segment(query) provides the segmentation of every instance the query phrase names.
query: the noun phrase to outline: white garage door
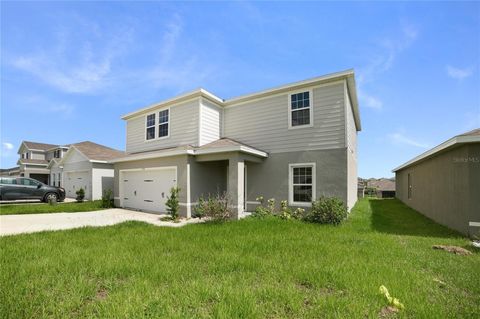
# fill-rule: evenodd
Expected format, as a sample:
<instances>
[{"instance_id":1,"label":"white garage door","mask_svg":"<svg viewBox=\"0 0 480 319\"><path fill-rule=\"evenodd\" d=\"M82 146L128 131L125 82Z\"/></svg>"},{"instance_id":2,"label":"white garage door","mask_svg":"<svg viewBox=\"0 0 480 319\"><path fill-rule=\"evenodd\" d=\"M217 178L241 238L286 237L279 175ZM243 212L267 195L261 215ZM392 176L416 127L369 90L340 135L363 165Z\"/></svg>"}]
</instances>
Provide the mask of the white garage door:
<instances>
[{"instance_id":1,"label":"white garage door","mask_svg":"<svg viewBox=\"0 0 480 319\"><path fill-rule=\"evenodd\" d=\"M86 199L89 199L87 194L89 194L89 189L90 180L88 171L83 171L81 172L66 172L65 177L64 184L66 193L66 197L74 198L76 197L76 193L80 188L84 189L86 195Z\"/></svg>"},{"instance_id":2,"label":"white garage door","mask_svg":"<svg viewBox=\"0 0 480 319\"><path fill-rule=\"evenodd\" d=\"M122 191L122 199L123 207L155 212L166 212L166 208L165 203L170 193L170 188L176 186L176 168L166 168L164 169L157 169L137 171L123 171L121 175Z\"/></svg>"}]
</instances>

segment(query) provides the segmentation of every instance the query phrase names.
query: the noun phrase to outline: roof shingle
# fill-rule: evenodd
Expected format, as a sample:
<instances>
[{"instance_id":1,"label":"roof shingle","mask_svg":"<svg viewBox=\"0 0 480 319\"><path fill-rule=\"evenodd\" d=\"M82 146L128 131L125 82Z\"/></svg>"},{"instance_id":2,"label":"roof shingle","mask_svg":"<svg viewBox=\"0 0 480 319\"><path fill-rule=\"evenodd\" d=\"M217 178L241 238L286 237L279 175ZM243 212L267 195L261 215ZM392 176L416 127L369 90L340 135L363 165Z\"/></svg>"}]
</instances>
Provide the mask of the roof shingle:
<instances>
[{"instance_id":1,"label":"roof shingle","mask_svg":"<svg viewBox=\"0 0 480 319\"><path fill-rule=\"evenodd\" d=\"M78 143L70 144L76 148L90 160L105 161L111 160L120 157L125 156L125 152L121 151L108 147L95 143L89 141L86 141Z\"/></svg>"}]
</instances>

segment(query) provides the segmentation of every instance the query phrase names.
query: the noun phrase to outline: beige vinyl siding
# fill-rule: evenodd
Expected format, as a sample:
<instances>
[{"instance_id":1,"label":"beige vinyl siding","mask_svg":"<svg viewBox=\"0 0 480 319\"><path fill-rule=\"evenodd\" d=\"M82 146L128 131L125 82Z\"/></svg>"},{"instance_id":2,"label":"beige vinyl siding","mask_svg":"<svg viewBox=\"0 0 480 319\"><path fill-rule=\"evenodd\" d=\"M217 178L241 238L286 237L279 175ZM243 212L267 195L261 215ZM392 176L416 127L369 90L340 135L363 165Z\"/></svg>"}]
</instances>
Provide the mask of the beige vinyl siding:
<instances>
[{"instance_id":1,"label":"beige vinyl siding","mask_svg":"<svg viewBox=\"0 0 480 319\"><path fill-rule=\"evenodd\" d=\"M127 135L126 146L126 151L132 153L158 149L173 147L181 145L198 145L199 102L199 98L176 105L170 106L169 121L170 133L168 138L151 140L147 141L145 137L146 133L145 130L146 120L145 113L139 116L128 120L126 126ZM156 113L156 122L158 125L158 112L164 108L160 108L146 114ZM157 124L155 133L158 137L158 126Z\"/></svg>"},{"instance_id":2,"label":"beige vinyl siding","mask_svg":"<svg viewBox=\"0 0 480 319\"><path fill-rule=\"evenodd\" d=\"M243 104L227 107L224 112L224 135L228 137L268 152L274 153L309 150L319 150L345 147L344 86L344 82L313 88L312 92L313 98L313 127L288 129L289 95L283 94L248 102Z\"/></svg>"},{"instance_id":3,"label":"beige vinyl siding","mask_svg":"<svg viewBox=\"0 0 480 319\"><path fill-rule=\"evenodd\" d=\"M43 160L47 159L45 157L45 153L41 152L38 152L32 151L30 155L31 157L31 159L39 160Z\"/></svg>"},{"instance_id":4,"label":"beige vinyl siding","mask_svg":"<svg viewBox=\"0 0 480 319\"><path fill-rule=\"evenodd\" d=\"M200 114L199 145L204 145L219 139L221 134L221 120L222 108L202 98Z\"/></svg>"}]
</instances>

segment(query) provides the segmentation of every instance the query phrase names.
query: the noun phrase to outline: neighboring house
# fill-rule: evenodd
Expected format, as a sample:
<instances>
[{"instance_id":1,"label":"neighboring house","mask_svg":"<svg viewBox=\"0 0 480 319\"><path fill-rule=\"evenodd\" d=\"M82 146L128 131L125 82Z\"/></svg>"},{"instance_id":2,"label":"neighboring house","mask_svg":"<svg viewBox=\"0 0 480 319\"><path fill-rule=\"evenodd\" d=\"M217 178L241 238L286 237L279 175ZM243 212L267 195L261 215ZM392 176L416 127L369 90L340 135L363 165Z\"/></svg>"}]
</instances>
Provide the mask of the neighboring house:
<instances>
[{"instance_id":1,"label":"neighboring house","mask_svg":"<svg viewBox=\"0 0 480 319\"><path fill-rule=\"evenodd\" d=\"M6 169L0 169L0 176L6 177L11 176L20 176L20 170L18 166L16 167L14 167Z\"/></svg>"},{"instance_id":2,"label":"neighboring house","mask_svg":"<svg viewBox=\"0 0 480 319\"><path fill-rule=\"evenodd\" d=\"M377 179L369 179L367 182L367 188L375 189L376 195L376 197L381 198L394 198L395 196L395 180L393 179L381 178Z\"/></svg>"},{"instance_id":3,"label":"neighboring house","mask_svg":"<svg viewBox=\"0 0 480 319\"><path fill-rule=\"evenodd\" d=\"M404 203L437 222L465 234L478 235L480 224L480 128L467 133L456 136L400 166L393 170L396 175L396 196Z\"/></svg>"},{"instance_id":4,"label":"neighboring house","mask_svg":"<svg viewBox=\"0 0 480 319\"><path fill-rule=\"evenodd\" d=\"M199 198L211 194L227 192L237 218L246 211L253 211L258 204L256 198L261 195L266 199L287 200L290 207L309 207L311 202L321 196L336 196L352 208L357 199L357 131L361 130L354 73L352 69L226 100L220 98L203 89L196 90L133 112L122 117L126 122L126 146L127 156L111 161L115 166L115 202L117 206L165 213L165 205L171 186L178 186L181 190L179 195L181 215L189 217Z\"/></svg>"},{"instance_id":5,"label":"neighboring house","mask_svg":"<svg viewBox=\"0 0 480 319\"><path fill-rule=\"evenodd\" d=\"M23 141L18 151L19 157L18 163L19 167L7 170L3 170L2 175L7 176L21 176L33 178L47 184L65 188L67 197L76 197L76 191L80 188L84 188L87 200L101 198L103 190L108 189L113 190L113 164L107 162L117 157L125 156L125 153L111 148L88 141L66 145L57 145L26 141Z\"/></svg>"},{"instance_id":6,"label":"neighboring house","mask_svg":"<svg viewBox=\"0 0 480 319\"><path fill-rule=\"evenodd\" d=\"M17 153L18 153L20 158L17 163L19 166L19 176L28 177L35 179L46 184L50 184L50 175L49 162L53 159L60 159L68 149L68 145L66 146L34 142L27 141L23 141Z\"/></svg>"},{"instance_id":7,"label":"neighboring house","mask_svg":"<svg viewBox=\"0 0 480 319\"><path fill-rule=\"evenodd\" d=\"M52 158L50 168L53 176L57 174L63 175L63 187L65 188L66 196L72 198L76 197L76 191L83 187L85 193L85 199L90 200L101 199L104 190L109 189L113 191L114 172L112 164L107 162L113 159L120 157L125 156L124 152L120 151L88 141L71 144L67 152L59 162Z\"/></svg>"}]
</instances>

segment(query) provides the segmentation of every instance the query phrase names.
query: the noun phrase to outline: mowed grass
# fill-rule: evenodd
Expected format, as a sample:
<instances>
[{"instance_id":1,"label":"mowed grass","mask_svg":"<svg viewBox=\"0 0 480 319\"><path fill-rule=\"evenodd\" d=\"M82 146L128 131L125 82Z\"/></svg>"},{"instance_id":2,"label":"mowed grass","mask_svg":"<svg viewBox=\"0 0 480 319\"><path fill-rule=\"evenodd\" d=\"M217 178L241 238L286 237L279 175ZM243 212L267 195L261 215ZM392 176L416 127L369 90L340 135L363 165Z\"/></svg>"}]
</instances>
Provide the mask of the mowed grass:
<instances>
[{"instance_id":1,"label":"mowed grass","mask_svg":"<svg viewBox=\"0 0 480 319\"><path fill-rule=\"evenodd\" d=\"M136 222L130 222L111 227L82 229L15 236L1 238L0 315L6 318L44 317L161 318L370 318L378 318L380 310L388 304L378 291L380 285L385 285L393 296L404 304L406 309L394 316L402 318L478 318L480 311L480 252L469 256L461 256L431 249L434 244L456 245L469 248L469 241L458 234L432 222L395 200L362 200L356 206L346 223L338 227L317 225L271 218L263 220L249 219L221 224L199 224L177 229L157 227ZM444 287L434 280L444 281Z\"/></svg>"},{"instance_id":2,"label":"mowed grass","mask_svg":"<svg viewBox=\"0 0 480 319\"><path fill-rule=\"evenodd\" d=\"M68 212L80 212L101 210L104 209L100 200L95 201L87 201L80 203L75 202L67 203L58 203L55 205L51 205L47 203L18 204L12 205L4 204L0 205L0 215L25 214L51 213Z\"/></svg>"}]
</instances>

